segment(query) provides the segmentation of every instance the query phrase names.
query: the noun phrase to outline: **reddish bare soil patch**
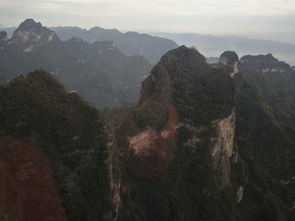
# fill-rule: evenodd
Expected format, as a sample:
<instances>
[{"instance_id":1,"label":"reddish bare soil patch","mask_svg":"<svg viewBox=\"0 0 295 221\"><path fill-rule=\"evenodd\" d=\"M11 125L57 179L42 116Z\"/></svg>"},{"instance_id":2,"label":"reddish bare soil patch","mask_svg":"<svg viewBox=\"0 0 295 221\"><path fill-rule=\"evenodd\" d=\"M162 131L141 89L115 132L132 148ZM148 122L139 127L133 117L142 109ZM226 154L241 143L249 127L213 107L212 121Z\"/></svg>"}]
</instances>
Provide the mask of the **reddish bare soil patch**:
<instances>
[{"instance_id":1,"label":"reddish bare soil patch","mask_svg":"<svg viewBox=\"0 0 295 221\"><path fill-rule=\"evenodd\" d=\"M178 115L175 107L171 106L168 111L169 111L169 117L167 121L166 125L162 130L158 131L152 129L141 131L135 129L135 125L132 121L126 124L130 126L130 129L125 128L125 138L120 140L119 144L122 148L123 145L124 158L123 160L125 161L127 166L135 173L145 177L151 177L160 175L163 170L166 169L173 157L175 148L176 138L176 131L178 123ZM133 131L132 136L128 136L128 132ZM121 130L121 133L124 133L124 130Z\"/></svg>"},{"instance_id":2,"label":"reddish bare soil patch","mask_svg":"<svg viewBox=\"0 0 295 221\"><path fill-rule=\"evenodd\" d=\"M12 138L4 137L0 137L0 220L9 221L19 220L20 221L65 221L66 218L50 172L37 148L33 146L16 140Z\"/></svg>"}]
</instances>

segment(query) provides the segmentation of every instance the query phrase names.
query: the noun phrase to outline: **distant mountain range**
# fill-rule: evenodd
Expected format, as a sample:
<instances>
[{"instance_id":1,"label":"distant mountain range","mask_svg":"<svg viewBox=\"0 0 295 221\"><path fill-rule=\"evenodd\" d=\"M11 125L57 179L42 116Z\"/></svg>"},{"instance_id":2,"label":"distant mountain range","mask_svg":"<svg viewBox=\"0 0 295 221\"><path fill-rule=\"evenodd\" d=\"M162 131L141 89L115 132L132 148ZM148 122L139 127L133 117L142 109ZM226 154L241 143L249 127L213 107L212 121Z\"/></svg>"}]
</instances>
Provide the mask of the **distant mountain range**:
<instances>
[{"instance_id":1,"label":"distant mountain range","mask_svg":"<svg viewBox=\"0 0 295 221\"><path fill-rule=\"evenodd\" d=\"M129 32L123 33L115 29L106 29L98 27L94 27L88 30L78 27L50 27L50 29L56 33L61 40L65 41L70 39L74 37L77 37L85 41L92 43L96 41L113 41L118 49L119 49L124 53L129 56L140 55L148 59L150 63L155 63L159 61L162 55L163 55L169 50L179 47L176 43L171 40L159 37L152 36L147 34L142 34L135 32ZM16 28L1 28L0 26L0 31L5 31L9 37L12 35Z\"/></svg>"},{"instance_id":2,"label":"distant mountain range","mask_svg":"<svg viewBox=\"0 0 295 221\"><path fill-rule=\"evenodd\" d=\"M278 31L268 32L264 32L248 33L243 35L239 35L244 37L251 38L262 39L275 41L288 43L293 44L295 44L295 30L291 30L287 31Z\"/></svg>"},{"instance_id":3,"label":"distant mountain range","mask_svg":"<svg viewBox=\"0 0 295 221\"><path fill-rule=\"evenodd\" d=\"M79 94L90 103L101 108L109 106L132 102L136 101L139 94L140 86L141 82L150 71L151 66L147 60L143 57L138 55L128 56L121 52L112 41L103 41L90 43L75 37L63 42L54 32L31 19L26 19L14 32L10 39L5 32L1 32L0 39L0 82L5 82L19 75L42 68L48 70L54 75L70 90Z\"/></svg>"},{"instance_id":4,"label":"distant mountain range","mask_svg":"<svg viewBox=\"0 0 295 221\"><path fill-rule=\"evenodd\" d=\"M253 55L264 54L271 53L281 60L283 60L291 64L291 65L295 65L295 44L285 43L274 41L255 39L233 36L223 36L205 35L190 33L183 33L179 34L169 33L153 33L153 34L161 37L165 37L175 41L179 45L193 46L201 52L208 57L218 57L223 52L227 50L232 50L237 52L241 56L250 54Z\"/></svg>"},{"instance_id":5,"label":"distant mountain range","mask_svg":"<svg viewBox=\"0 0 295 221\"><path fill-rule=\"evenodd\" d=\"M100 41L113 41L120 50L127 55L131 56L134 55L140 55L148 59L151 63L155 63L159 61L162 55L163 55L169 50L179 47L176 43L171 40L163 38L151 36L151 35L136 33L138 32L129 32L123 33L115 29L106 29L98 27L94 27L88 30L77 27L51 27L50 29L54 31L62 40L67 40L75 36L89 42Z\"/></svg>"},{"instance_id":6,"label":"distant mountain range","mask_svg":"<svg viewBox=\"0 0 295 221\"><path fill-rule=\"evenodd\" d=\"M259 38L265 37L265 35L250 35L250 37L230 36L225 36L207 35L192 33L159 33L143 34L135 32L129 32L123 33L116 29L106 29L99 27L94 27L88 30L78 27L50 27L49 29L53 30L61 40L67 40L73 37L78 37L88 42L101 41L113 41L120 50L127 55L141 55L154 64L159 61L161 56L168 51L175 48L179 45L185 45L189 47L194 46L207 57L219 57L221 53L227 50L234 50L241 56L250 54L255 55L271 53L281 60L283 60L295 66L295 44L285 42L291 42L291 40L286 41L282 34L278 34L270 33L269 39L274 39L272 40L263 40ZM0 28L0 31L6 31L8 36L12 36L15 28Z\"/></svg>"}]
</instances>

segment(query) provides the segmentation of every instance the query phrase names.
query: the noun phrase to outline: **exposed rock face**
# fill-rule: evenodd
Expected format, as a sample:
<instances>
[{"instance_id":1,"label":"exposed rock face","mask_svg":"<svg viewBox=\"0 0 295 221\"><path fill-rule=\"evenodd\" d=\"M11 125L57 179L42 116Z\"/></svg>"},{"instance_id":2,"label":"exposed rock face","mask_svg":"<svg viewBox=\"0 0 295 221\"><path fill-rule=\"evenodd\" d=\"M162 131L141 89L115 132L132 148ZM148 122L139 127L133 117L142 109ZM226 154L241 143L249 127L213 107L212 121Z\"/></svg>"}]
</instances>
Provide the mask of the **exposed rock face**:
<instances>
[{"instance_id":1,"label":"exposed rock face","mask_svg":"<svg viewBox=\"0 0 295 221\"><path fill-rule=\"evenodd\" d=\"M63 221L67 220L62 205L52 174L41 154L36 147L16 140L12 138L4 137L0 137L0 209L0 219L10 221L14 220L27 221L41 220L48 221Z\"/></svg>"},{"instance_id":2,"label":"exposed rock face","mask_svg":"<svg viewBox=\"0 0 295 221\"><path fill-rule=\"evenodd\" d=\"M221 120L217 120L217 121L213 123L215 128L216 128L216 132L217 136L212 139L213 147L211 152L213 160L213 167L217 174L219 184L221 189L230 184L230 170L231 158L233 154L234 150L234 146L235 124L235 111L233 110L230 116L226 118Z\"/></svg>"},{"instance_id":3,"label":"exposed rock face","mask_svg":"<svg viewBox=\"0 0 295 221\"><path fill-rule=\"evenodd\" d=\"M239 72L238 67L239 63L240 63L238 55L233 51L227 51L223 53L222 54L219 59L219 63L232 69L230 75L232 77Z\"/></svg>"},{"instance_id":4,"label":"exposed rock face","mask_svg":"<svg viewBox=\"0 0 295 221\"><path fill-rule=\"evenodd\" d=\"M242 201L244 192L244 187L240 186L237 192L237 200L239 204L241 201Z\"/></svg>"}]
</instances>

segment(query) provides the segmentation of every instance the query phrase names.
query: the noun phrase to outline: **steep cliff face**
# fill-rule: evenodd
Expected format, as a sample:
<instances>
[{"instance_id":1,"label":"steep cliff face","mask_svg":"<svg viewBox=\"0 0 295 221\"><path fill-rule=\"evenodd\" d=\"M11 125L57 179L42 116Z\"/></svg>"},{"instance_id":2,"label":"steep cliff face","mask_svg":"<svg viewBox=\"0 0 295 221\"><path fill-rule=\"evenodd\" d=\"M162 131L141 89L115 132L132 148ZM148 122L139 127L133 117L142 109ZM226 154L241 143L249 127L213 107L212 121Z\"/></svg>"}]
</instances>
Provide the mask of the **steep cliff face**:
<instances>
[{"instance_id":1,"label":"steep cliff face","mask_svg":"<svg viewBox=\"0 0 295 221\"><path fill-rule=\"evenodd\" d=\"M241 61L237 60L237 73L233 76L236 88L236 126L234 142L238 148L236 155L240 158L247 167L247 178L240 187L237 193L239 205L239 220L254 220L258 217L265 217L266 220L290 220L294 219L294 211L293 206L294 192L289 189L294 185L290 180L294 173L294 157L295 153L293 123L293 112L290 107L294 104L293 97L293 90L294 74L288 65L275 59L272 55L268 55L250 56L244 56ZM232 72L228 68L234 62L219 62L223 65L230 74ZM222 61L225 54L229 57L229 52L225 52L221 57L220 61ZM238 175L237 180L241 180ZM284 185L287 180L288 185Z\"/></svg>"},{"instance_id":2,"label":"steep cliff face","mask_svg":"<svg viewBox=\"0 0 295 221\"><path fill-rule=\"evenodd\" d=\"M287 64L283 62L279 61L270 54L266 55L252 56L245 56L241 58L241 64L239 67L241 71L242 76L253 89L264 101L266 106L269 106L275 117L283 127L290 129L294 132L295 128L295 117L294 113L295 103L295 91L294 87L295 81L295 71Z\"/></svg>"},{"instance_id":3,"label":"steep cliff face","mask_svg":"<svg viewBox=\"0 0 295 221\"><path fill-rule=\"evenodd\" d=\"M235 79L238 91L237 98L238 106L235 142L239 148L239 154L246 164L248 169L248 177L247 181L243 187L244 188L243 199L240 203L240 212L241 220L252 220L258 217L264 217L268 220L290 220L294 219L294 210L292 209L294 196L294 192L289 190L283 184L284 180L289 180L294 175L294 144L280 126L278 122L268 108L265 108L265 102L256 94L251 86L238 74Z\"/></svg>"},{"instance_id":4,"label":"steep cliff face","mask_svg":"<svg viewBox=\"0 0 295 221\"><path fill-rule=\"evenodd\" d=\"M39 216L52 213L52 220L102 220L111 218L111 211L109 201L108 157L107 146L108 140L105 125L99 113L84 102L75 94L68 91L48 73L40 70L17 78L6 84L0 85L0 133L1 153L5 153L7 157L1 159L1 165L6 166L0 171L7 175L5 180L1 179L1 185L12 184L10 191L15 195L18 202L20 213L16 212L13 216L21 215L20 220L45 220ZM5 135L11 137L12 144L4 139ZM0 210L11 208L2 203ZM14 171L4 171L9 168Z\"/></svg>"},{"instance_id":5,"label":"steep cliff face","mask_svg":"<svg viewBox=\"0 0 295 221\"><path fill-rule=\"evenodd\" d=\"M124 180L125 192L121 193L124 204L121 213L122 219L137 220L196 220L205 218L210 219L218 218L225 221L236 216L234 209L241 194L241 187L231 183L231 173L232 159L236 153L234 145L235 124L234 87L233 81L223 68L214 68L206 63L204 57L194 49L189 49L183 46L175 50L168 52L154 68L151 74L143 83L140 100L134 112L133 116L128 119L119 131L118 144L124 156L123 161L126 166L127 180ZM218 206L224 202L224 209ZM215 206L211 207L214 201Z\"/></svg>"},{"instance_id":6,"label":"steep cliff face","mask_svg":"<svg viewBox=\"0 0 295 221\"><path fill-rule=\"evenodd\" d=\"M236 75L234 80L237 88L237 118L235 142L239 148L239 154L247 164L249 172L248 182L244 188L243 199L240 204L241 216L244 220L248 220L255 219L256 216L265 217L266 220L293 220L295 216L293 207L294 197L294 184L290 182L295 172L294 158L295 154L293 119L293 112L290 108L294 105L293 96L293 88L292 83L294 78L294 74L288 65L275 59L272 55L251 56L246 56L242 58L239 67L240 72Z\"/></svg>"},{"instance_id":7,"label":"steep cliff face","mask_svg":"<svg viewBox=\"0 0 295 221\"><path fill-rule=\"evenodd\" d=\"M294 191L292 191L294 172L294 134L282 126L282 122L274 113L263 96L257 91L248 78L251 72L245 72L244 60L241 65L239 59L233 51L222 54L219 65L207 65L204 57L195 50L181 47L167 53L153 69L150 76L143 82L140 101L126 121L117 132L117 141L121 154L122 164L125 168L122 172L120 199L122 203L118 211L118 220L257 220L264 216L266 220L292 220L294 216ZM282 71L277 79L285 77Z\"/></svg>"},{"instance_id":8,"label":"steep cliff face","mask_svg":"<svg viewBox=\"0 0 295 221\"><path fill-rule=\"evenodd\" d=\"M233 110L230 116L223 119L217 121L213 123L217 136L212 139L213 147L211 152L213 160L213 169L217 171L218 182L220 183L220 187L223 188L231 183L230 176L230 165L231 161L230 160L234 153L234 146L235 124L236 112Z\"/></svg>"}]
</instances>

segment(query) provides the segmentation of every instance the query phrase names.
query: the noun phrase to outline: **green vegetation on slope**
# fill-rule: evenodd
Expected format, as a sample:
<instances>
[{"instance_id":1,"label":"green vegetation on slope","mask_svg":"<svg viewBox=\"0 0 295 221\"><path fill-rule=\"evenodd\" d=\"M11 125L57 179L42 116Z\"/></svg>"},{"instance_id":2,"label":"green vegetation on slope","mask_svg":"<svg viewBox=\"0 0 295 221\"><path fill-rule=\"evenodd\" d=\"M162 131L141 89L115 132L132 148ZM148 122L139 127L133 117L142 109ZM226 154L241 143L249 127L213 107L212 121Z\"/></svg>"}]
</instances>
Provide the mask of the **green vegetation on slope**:
<instances>
[{"instance_id":1,"label":"green vegetation on slope","mask_svg":"<svg viewBox=\"0 0 295 221\"><path fill-rule=\"evenodd\" d=\"M107 135L105 129L105 125L99 113L84 102L74 93L70 93L56 80L47 72L40 70L24 76L20 76L6 84L0 85L0 135L14 137L39 146L44 154L49 166L53 173L61 198L64 208L69 220L102 220L104 216L110 212L107 167Z\"/></svg>"}]
</instances>

